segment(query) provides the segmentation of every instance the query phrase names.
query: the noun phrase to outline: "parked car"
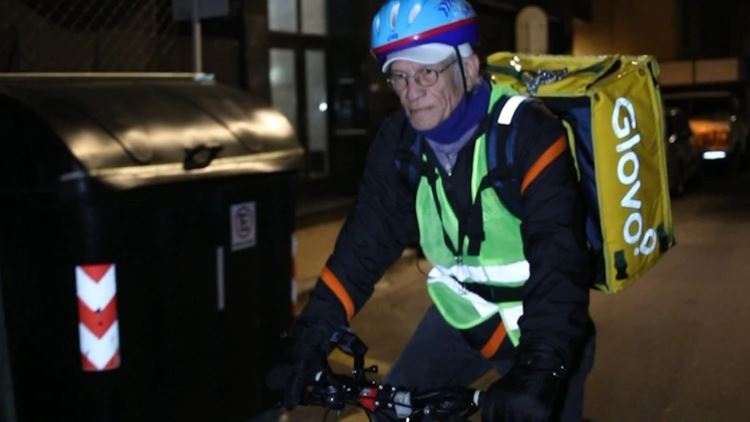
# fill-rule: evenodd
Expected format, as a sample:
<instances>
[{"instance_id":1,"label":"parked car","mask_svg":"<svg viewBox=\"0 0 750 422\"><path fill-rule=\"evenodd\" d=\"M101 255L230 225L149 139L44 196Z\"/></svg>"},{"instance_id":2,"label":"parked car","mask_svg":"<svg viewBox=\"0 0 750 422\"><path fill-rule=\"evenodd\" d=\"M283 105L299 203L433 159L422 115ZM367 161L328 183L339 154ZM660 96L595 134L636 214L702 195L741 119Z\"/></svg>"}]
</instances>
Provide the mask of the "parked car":
<instances>
[{"instance_id":1,"label":"parked car","mask_svg":"<svg viewBox=\"0 0 750 422\"><path fill-rule=\"evenodd\" d=\"M695 137L696 145L703 161L714 161L718 163L722 163L727 171L734 172L746 165L750 156L750 148L748 144L748 134L750 127L748 120L748 115L742 102L738 96L729 91L699 91L697 92L682 92L665 94L663 98L667 107L679 107L687 114L690 127Z\"/></svg>"},{"instance_id":2,"label":"parked car","mask_svg":"<svg viewBox=\"0 0 750 422\"><path fill-rule=\"evenodd\" d=\"M700 173L700 152L686 115L684 111L678 107L664 107L666 135L665 133L667 166L670 192L675 196L679 196L683 194L688 183Z\"/></svg>"}]
</instances>

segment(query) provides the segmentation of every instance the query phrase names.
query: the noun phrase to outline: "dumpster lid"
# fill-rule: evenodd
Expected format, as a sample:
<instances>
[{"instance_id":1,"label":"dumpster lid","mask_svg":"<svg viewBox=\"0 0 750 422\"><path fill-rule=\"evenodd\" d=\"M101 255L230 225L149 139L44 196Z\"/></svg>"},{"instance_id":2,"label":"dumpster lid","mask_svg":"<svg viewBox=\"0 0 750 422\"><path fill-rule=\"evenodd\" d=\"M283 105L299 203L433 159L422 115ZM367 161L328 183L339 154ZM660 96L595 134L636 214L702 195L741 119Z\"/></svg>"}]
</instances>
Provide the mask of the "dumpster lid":
<instances>
[{"instance_id":1,"label":"dumpster lid","mask_svg":"<svg viewBox=\"0 0 750 422\"><path fill-rule=\"evenodd\" d=\"M154 77L129 77L109 78L80 76L64 78L0 78L0 95L35 115L36 121L49 127L65 145L79 165L59 176L61 181L93 178L116 189L125 189L151 184L198 178L256 173L267 173L292 170L300 166L303 154L290 123L281 113L245 92L205 79Z\"/></svg>"}]
</instances>

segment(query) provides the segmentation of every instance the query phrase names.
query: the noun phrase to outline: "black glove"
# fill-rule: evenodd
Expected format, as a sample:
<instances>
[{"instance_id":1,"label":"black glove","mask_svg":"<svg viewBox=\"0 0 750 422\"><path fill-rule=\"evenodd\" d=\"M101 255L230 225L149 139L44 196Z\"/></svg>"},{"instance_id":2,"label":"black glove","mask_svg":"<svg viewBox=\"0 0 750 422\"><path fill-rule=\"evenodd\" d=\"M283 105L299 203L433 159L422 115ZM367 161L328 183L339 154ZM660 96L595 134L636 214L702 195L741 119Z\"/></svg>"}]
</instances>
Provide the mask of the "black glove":
<instances>
[{"instance_id":1,"label":"black glove","mask_svg":"<svg viewBox=\"0 0 750 422\"><path fill-rule=\"evenodd\" d=\"M330 341L332 329L324 323L311 319L302 318L296 322L289 337L285 341L283 363L272 367L266 378L266 382L271 391L283 391L283 406L289 409L304 403L308 387L312 385L316 374L322 370L328 369L327 358L332 348Z\"/></svg>"},{"instance_id":2,"label":"black glove","mask_svg":"<svg viewBox=\"0 0 750 422\"><path fill-rule=\"evenodd\" d=\"M558 396L562 382L566 374L566 368L563 360L550 349L537 347L519 351L519 355L514 365L508 373L491 385L487 391L483 394L480 405L482 409L482 420L486 422L533 422L549 420Z\"/></svg>"}]
</instances>

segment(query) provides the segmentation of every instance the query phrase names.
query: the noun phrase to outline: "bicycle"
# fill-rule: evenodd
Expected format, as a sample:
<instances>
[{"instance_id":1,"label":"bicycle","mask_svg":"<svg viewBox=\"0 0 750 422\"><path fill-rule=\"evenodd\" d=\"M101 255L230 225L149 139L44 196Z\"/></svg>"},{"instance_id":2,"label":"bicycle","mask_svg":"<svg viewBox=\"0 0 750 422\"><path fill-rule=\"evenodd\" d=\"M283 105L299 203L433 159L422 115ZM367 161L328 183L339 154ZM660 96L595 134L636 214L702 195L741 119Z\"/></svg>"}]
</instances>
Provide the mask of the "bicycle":
<instances>
[{"instance_id":1,"label":"bicycle","mask_svg":"<svg viewBox=\"0 0 750 422\"><path fill-rule=\"evenodd\" d=\"M482 392L464 387L445 387L422 392L402 387L380 383L367 379L367 374L376 374L378 370L376 364L366 368L364 364L367 347L356 334L347 330L339 330L332 335L331 342L343 352L353 358L353 364L351 375L338 374L328 370L317 373L305 404L327 408L324 421L331 410L342 412L347 405L362 409L370 421L380 412L389 411L401 420L412 422L429 421L458 422L465 421L478 410Z\"/></svg>"}]
</instances>

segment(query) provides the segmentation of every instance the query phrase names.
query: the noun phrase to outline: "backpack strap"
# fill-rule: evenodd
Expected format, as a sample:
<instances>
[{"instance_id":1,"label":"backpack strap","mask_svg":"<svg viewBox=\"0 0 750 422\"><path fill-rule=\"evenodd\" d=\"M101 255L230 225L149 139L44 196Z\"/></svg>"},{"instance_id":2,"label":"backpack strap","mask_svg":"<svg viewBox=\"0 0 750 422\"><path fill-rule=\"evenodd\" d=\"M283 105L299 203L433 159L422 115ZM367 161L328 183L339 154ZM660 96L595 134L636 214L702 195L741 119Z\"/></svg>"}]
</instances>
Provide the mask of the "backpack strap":
<instances>
[{"instance_id":1,"label":"backpack strap","mask_svg":"<svg viewBox=\"0 0 750 422\"><path fill-rule=\"evenodd\" d=\"M515 126L511 124L516 112L528 97L519 95L504 97L498 100L491 111L488 126L485 130L486 138L487 173L480 183L479 190L493 188L502 202L513 215L520 218L522 209L520 190L520 181L513 177L513 164L516 133ZM481 200L476 200L471 209L467 233L469 237L468 255L479 255L481 243L485 239L483 224Z\"/></svg>"},{"instance_id":2,"label":"backpack strap","mask_svg":"<svg viewBox=\"0 0 750 422\"><path fill-rule=\"evenodd\" d=\"M521 199L521 182L513 173L515 147L517 135L516 125L512 125L513 117L528 97L518 95L499 100L496 105L497 109L493 113L492 125L488 131L486 140L487 158L487 173L480 189L491 186L495 189L502 202L513 215L520 218L523 210Z\"/></svg>"}]
</instances>

